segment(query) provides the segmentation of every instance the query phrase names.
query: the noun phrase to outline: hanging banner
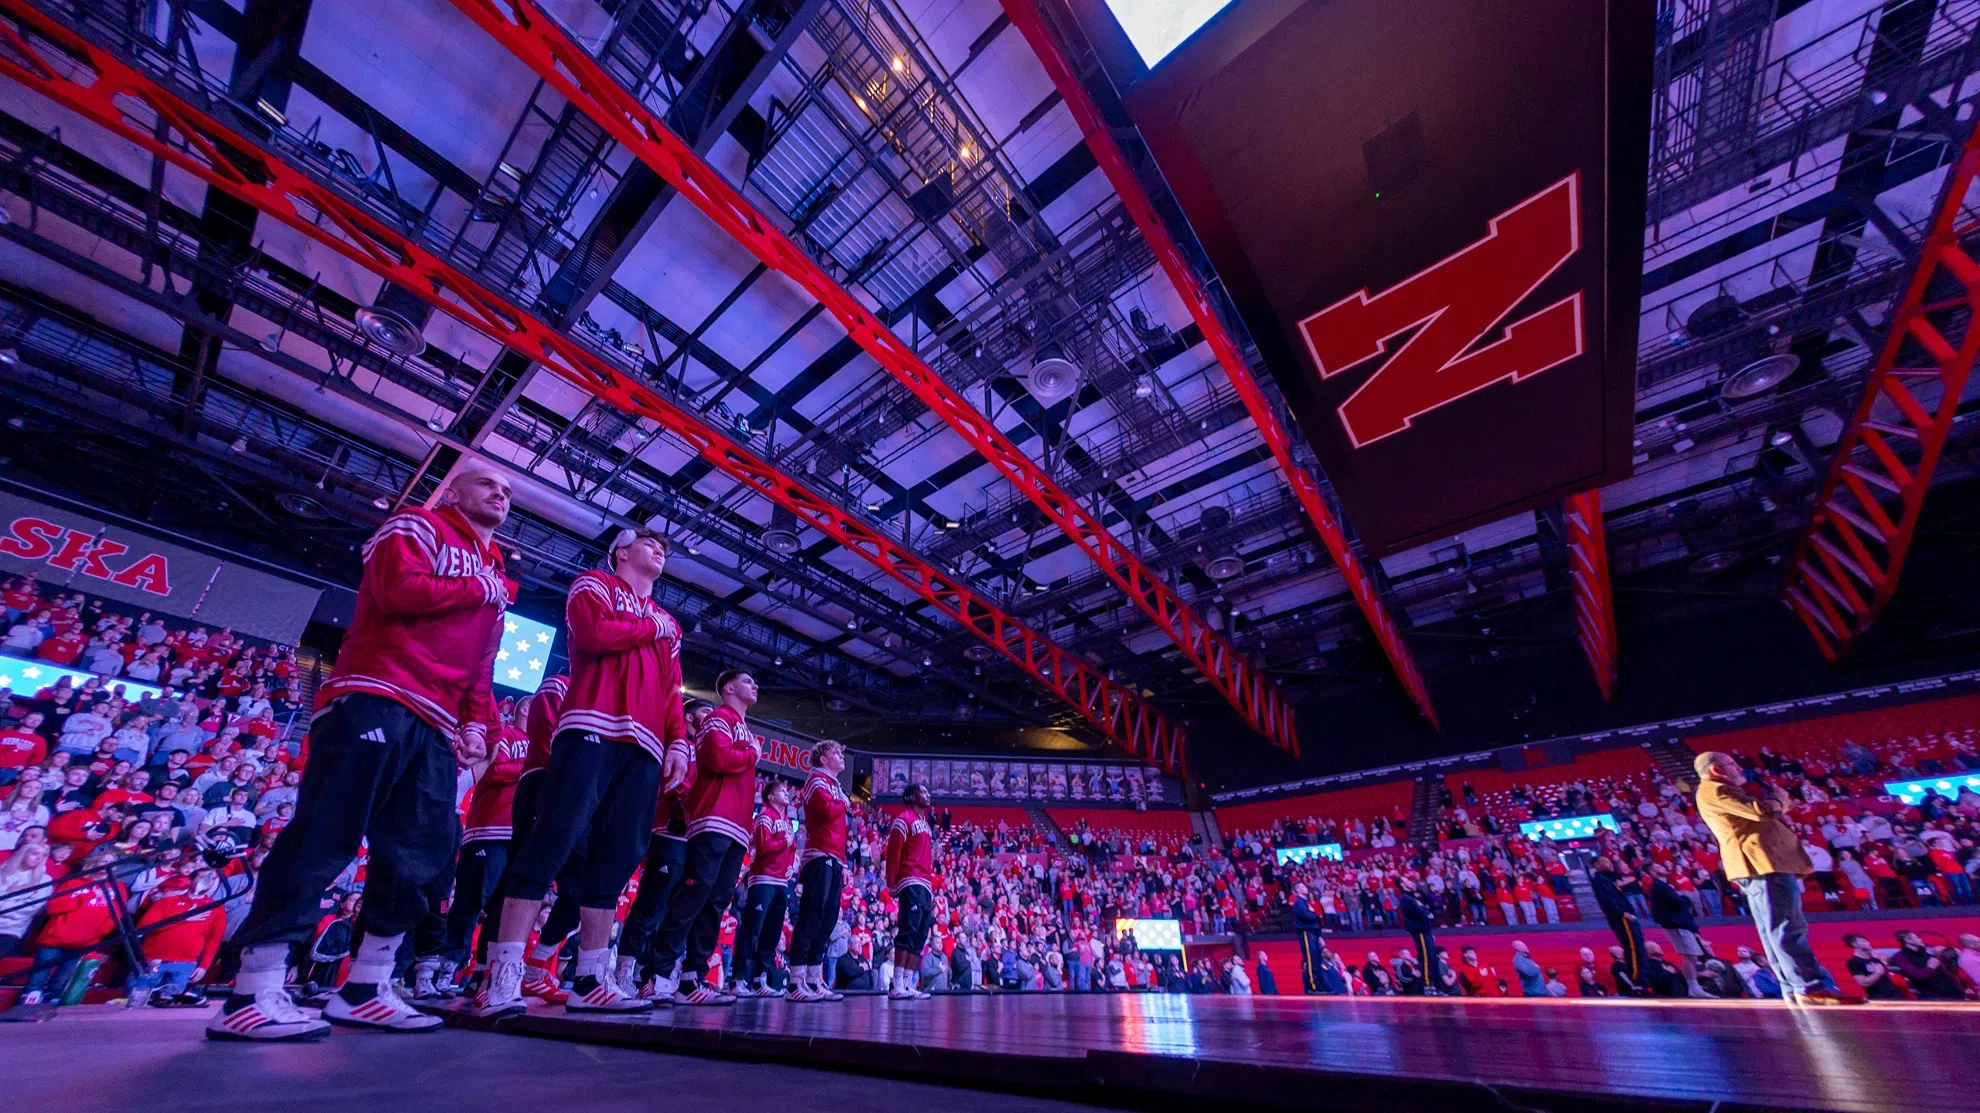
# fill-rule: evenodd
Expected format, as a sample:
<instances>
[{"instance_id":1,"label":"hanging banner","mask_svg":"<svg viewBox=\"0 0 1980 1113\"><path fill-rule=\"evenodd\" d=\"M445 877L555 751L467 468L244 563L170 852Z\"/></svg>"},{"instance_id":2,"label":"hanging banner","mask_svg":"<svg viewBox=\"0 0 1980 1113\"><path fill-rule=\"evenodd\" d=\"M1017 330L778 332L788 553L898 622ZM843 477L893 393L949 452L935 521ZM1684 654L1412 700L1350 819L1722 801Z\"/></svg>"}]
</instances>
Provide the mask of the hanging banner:
<instances>
[{"instance_id":1,"label":"hanging banner","mask_svg":"<svg viewBox=\"0 0 1980 1113\"><path fill-rule=\"evenodd\" d=\"M1338 0L1069 0L1128 111L1263 356L1362 541L1378 557L1625 477L1630 473L1655 7L1646 0Z\"/></svg>"},{"instance_id":2,"label":"hanging banner","mask_svg":"<svg viewBox=\"0 0 1980 1113\"><path fill-rule=\"evenodd\" d=\"M193 621L213 629L228 627L244 635L290 644L298 641L317 604L321 590L160 540L93 515L59 508L0 490L0 577L34 573L45 595L74 591Z\"/></svg>"}]
</instances>

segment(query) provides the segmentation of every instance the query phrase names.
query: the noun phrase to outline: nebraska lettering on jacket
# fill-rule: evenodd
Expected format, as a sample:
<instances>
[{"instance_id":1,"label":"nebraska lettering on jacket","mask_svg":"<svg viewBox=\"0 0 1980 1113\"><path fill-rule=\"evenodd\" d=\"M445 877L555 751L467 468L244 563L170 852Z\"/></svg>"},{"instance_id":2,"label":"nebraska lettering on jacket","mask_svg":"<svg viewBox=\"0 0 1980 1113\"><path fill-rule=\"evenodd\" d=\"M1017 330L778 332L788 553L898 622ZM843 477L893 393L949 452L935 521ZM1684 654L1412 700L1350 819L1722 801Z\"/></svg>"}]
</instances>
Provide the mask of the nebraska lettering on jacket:
<instances>
[{"instance_id":1,"label":"nebraska lettering on jacket","mask_svg":"<svg viewBox=\"0 0 1980 1113\"><path fill-rule=\"evenodd\" d=\"M847 830L846 815L848 804L847 796L837 781L821 771L814 771L807 779L801 791L799 805L803 813L806 832L806 844L799 861L807 863L817 858L830 858L842 864L846 862Z\"/></svg>"},{"instance_id":2,"label":"nebraska lettering on jacket","mask_svg":"<svg viewBox=\"0 0 1980 1113\"><path fill-rule=\"evenodd\" d=\"M522 776L542 771L548 766L551 744L556 731L563 701L568 688L569 676L557 675L545 679L537 690L519 709L518 722L528 738L527 754L521 772Z\"/></svg>"},{"instance_id":3,"label":"nebraska lettering on jacket","mask_svg":"<svg viewBox=\"0 0 1980 1113\"><path fill-rule=\"evenodd\" d=\"M356 613L332 676L319 689L315 708L319 713L336 699L356 693L379 695L406 706L444 734L484 735L499 719L490 683L509 593L499 548L481 541L456 509L445 506L435 512L413 507L392 515L363 548L364 567Z\"/></svg>"},{"instance_id":4,"label":"nebraska lettering on jacket","mask_svg":"<svg viewBox=\"0 0 1980 1113\"><path fill-rule=\"evenodd\" d=\"M907 888L916 887L932 891L934 878L932 831L926 818L907 809L894 819L887 836L883 858L890 893L897 897Z\"/></svg>"},{"instance_id":5,"label":"nebraska lettering on jacket","mask_svg":"<svg viewBox=\"0 0 1980 1113\"><path fill-rule=\"evenodd\" d=\"M463 842L482 840L507 840L513 836L512 819L513 797L529 747L529 740L522 732L512 728L504 728L498 741L490 747L490 763L480 780L475 783L466 814Z\"/></svg>"},{"instance_id":6,"label":"nebraska lettering on jacket","mask_svg":"<svg viewBox=\"0 0 1980 1113\"><path fill-rule=\"evenodd\" d=\"M709 714L694 749L695 778L687 796L688 816L687 833L689 837L712 830L747 846L754 807L756 763L760 754L760 744L740 714L724 705ZM686 748L685 741L673 744Z\"/></svg>"},{"instance_id":7,"label":"nebraska lettering on jacket","mask_svg":"<svg viewBox=\"0 0 1980 1113\"><path fill-rule=\"evenodd\" d=\"M752 831L751 858L746 884L771 883L782 884L790 880L795 859L790 823L774 806L766 806L756 818Z\"/></svg>"},{"instance_id":8,"label":"nebraska lettering on jacket","mask_svg":"<svg viewBox=\"0 0 1980 1113\"><path fill-rule=\"evenodd\" d=\"M649 596L638 595L625 582L607 571L585 572L574 581L567 602L571 666L569 687L558 720L558 730L580 729L611 740L638 745L659 761L669 745L686 741L679 662L681 630L674 618Z\"/></svg>"}]
</instances>

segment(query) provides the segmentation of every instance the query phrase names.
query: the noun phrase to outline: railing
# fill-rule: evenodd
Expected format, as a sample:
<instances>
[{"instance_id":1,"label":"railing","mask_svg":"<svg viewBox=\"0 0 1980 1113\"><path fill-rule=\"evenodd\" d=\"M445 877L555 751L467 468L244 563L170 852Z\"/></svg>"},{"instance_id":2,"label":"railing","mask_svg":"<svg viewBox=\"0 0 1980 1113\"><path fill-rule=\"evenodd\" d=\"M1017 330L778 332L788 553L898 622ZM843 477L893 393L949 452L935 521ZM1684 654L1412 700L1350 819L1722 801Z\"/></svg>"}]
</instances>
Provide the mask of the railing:
<instances>
[{"instance_id":1,"label":"railing","mask_svg":"<svg viewBox=\"0 0 1980 1113\"><path fill-rule=\"evenodd\" d=\"M86 949L97 952L118 951L133 975L147 968L142 948L142 937L221 907L252 892L257 875L251 870L235 876L247 879L245 885L229 886L224 876L219 896L171 917L140 926L137 911L144 901L131 899L125 879L196 853L207 855L208 864L217 869L225 863L222 851L197 837L191 845L132 854L103 865L0 896L0 909L17 908L24 899L42 904L59 892L88 887L100 888L115 925L113 933ZM0 978L0 986L10 985L15 977L23 986L39 970L55 968L69 959L66 953L62 958L30 965Z\"/></svg>"}]
</instances>

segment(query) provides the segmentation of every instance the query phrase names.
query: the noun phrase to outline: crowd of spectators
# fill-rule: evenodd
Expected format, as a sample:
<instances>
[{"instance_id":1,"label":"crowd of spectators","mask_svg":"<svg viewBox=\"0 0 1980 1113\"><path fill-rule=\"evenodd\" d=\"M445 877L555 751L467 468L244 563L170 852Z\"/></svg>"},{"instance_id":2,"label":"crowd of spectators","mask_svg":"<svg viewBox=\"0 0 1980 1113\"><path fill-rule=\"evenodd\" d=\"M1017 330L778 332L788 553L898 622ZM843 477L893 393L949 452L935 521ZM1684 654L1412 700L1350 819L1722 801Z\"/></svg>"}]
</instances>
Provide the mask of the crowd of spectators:
<instances>
[{"instance_id":1,"label":"crowd of spectators","mask_svg":"<svg viewBox=\"0 0 1980 1113\"><path fill-rule=\"evenodd\" d=\"M1659 942L1648 941L1640 979L1632 979L1622 946L1610 946L1601 955L1593 948L1580 948L1572 969L1540 964L1524 940L1514 940L1502 955L1483 954L1476 946L1436 947L1435 972L1426 972L1412 947L1368 951L1360 959L1335 951L1323 938L1317 945L1318 994L1363 996L1408 995L1552 998L1575 997L1628 997L1746 999L1780 999L1782 988L1764 955L1743 945L1729 956L1716 953L1710 941L1701 939L1695 982ZM1853 952L1846 966L1861 995L1873 1000L1980 1000L1980 936L1963 932L1952 941L1908 928L1890 932L1888 946L1878 946L1865 934L1846 936Z\"/></svg>"},{"instance_id":2,"label":"crowd of spectators","mask_svg":"<svg viewBox=\"0 0 1980 1113\"><path fill-rule=\"evenodd\" d=\"M1479 793L1460 780L1445 796L1431 844L1410 844L1402 808L1367 816L1283 817L1260 829L1230 832L1226 851L1185 832L1077 822L1054 836L1020 818L970 823L936 808L938 889L922 984L945 989L1268 991L1277 977L1233 958L1180 963L1173 953L1146 953L1114 929L1120 919L1175 920L1192 939L1296 930L1355 932L1401 929L1404 891L1413 891L1439 927L1548 924L1580 917L1571 874L1597 854L1615 864L1623 894L1646 922L1739 915L1744 908L1685 784L1650 769ZM291 650L249 644L228 631L178 628L77 595L46 596L29 576L0 592L11 626L5 651L65 663L40 651L53 638L79 639L96 677L20 693L0 688L0 955L37 959L39 981L63 986L81 958L113 932L104 904L124 898L165 943L131 982L174 1001L211 973L228 920L189 912L244 901L254 867L293 815L300 772L296 741L287 737L297 668ZM1737 754L1752 779L1790 794L1793 821L1817 864L1811 900L1844 909L1973 904L1980 887L1980 795L1906 805L1881 794L1883 781L1980 769L1975 731L1849 743L1831 752ZM1617 980L1613 962L1587 951L1575 970L1541 969L1519 943L1495 965L1462 948L1426 973L1414 955L1344 957L1323 949L1319 991L1549 995L1648 994L1766 996L1780 992L1763 960L1750 952L1670 962L1654 944L1644 985ZM850 817L848 892L827 963L840 987L885 986L895 912L879 871L889 809L857 804ZM1925 943L1907 930L1882 947L1862 939L1849 972L1865 993L1950 997L1967 993L1980 950L1969 937ZM360 859L331 895L298 981L329 985L348 950L365 868ZM1520 821L1608 812L1619 827L1573 845L1518 835ZM157 664L165 692L131 699L110 657L147 674ZM1280 849L1338 843L1344 857L1280 862ZM119 861L111 886L62 886L68 876Z\"/></svg>"},{"instance_id":3,"label":"crowd of spectators","mask_svg":"<svg viewBox=\"0 0 1980 1113\"><path fill-rule=\"evenodd\" d=\"M148 969L135 972L133 984L160 983L160 1001L178 998L212 966L227 918L216 902L244 907L255 868L294 813L300 777L296 743L289 738L297 673L293 650L111 604L79 593L49 593L29 574L0 586L8 627L0 652L21 659L8 675L33 681L36 661L93 673L79 684L71 675L34 689L0 687L0 960L25 957L36 968L23 991L28 1000L69 987L84 956L117 933L112 904L126 902L144 930ZM156 692L134 692L127 679L157 686Z\"/></svg>"}]
</instances>

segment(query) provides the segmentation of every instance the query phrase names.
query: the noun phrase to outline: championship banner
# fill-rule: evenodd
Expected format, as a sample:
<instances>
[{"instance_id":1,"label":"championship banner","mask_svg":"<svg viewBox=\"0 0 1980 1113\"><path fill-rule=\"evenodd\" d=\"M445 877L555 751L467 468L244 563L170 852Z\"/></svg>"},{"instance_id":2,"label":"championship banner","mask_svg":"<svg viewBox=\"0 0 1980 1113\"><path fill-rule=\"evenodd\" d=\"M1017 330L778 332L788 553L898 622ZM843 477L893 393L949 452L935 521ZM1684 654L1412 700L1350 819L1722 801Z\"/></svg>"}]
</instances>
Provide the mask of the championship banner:
<instances>
[{"instance_id":1,"label":"championship banner","mask_svg":"<svg viewBox=\"0 0 1980 1113\"><path fill-rule=\"evenodd\" d=\"M214 629L229 627L241 634L287 644L297 643L316 606L322 591L166 542L88 514L54 507L0 490L0 577L34 573L48 593L75 591L190 620Z\"/></svg>"}]
</instances>

